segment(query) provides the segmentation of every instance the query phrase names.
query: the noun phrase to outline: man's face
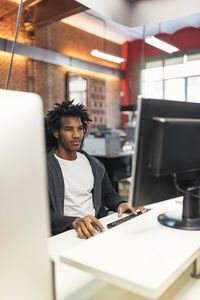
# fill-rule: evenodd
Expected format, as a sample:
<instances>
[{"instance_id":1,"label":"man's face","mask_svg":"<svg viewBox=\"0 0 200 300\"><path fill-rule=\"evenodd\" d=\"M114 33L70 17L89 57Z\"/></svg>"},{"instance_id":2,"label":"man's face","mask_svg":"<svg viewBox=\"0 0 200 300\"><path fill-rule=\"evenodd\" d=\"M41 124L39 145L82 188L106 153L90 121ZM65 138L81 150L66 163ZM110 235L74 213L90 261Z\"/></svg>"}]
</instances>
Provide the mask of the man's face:
<instances>
[{"instance_id":1,"label":"man's face","mask_svg":"<svg viewBox=\"0 0 200 300\"><path fill-rule=\"evenodd\" d=\"M83 130L83 126L80 118L75 116L62 116L60 122L61 126L59 132L57 129L54 133L54 135L57 139L58 143L58 149L61 149L68 152L75 152L79 150L84 135Z\"/></svg>"}]
</instances>

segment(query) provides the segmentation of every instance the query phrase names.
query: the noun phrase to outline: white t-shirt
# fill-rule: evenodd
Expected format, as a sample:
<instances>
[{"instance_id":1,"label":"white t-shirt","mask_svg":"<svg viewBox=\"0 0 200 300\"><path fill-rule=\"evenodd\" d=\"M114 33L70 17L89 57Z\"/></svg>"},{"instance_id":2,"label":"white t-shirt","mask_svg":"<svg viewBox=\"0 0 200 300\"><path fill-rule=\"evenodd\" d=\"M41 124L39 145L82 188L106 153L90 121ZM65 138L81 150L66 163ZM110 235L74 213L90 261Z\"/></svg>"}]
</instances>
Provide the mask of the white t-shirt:
<instances>
[{"instance_id":1,"label":"white t-shirt","mask_svg":"<svg viewBox=\"0 0 200 300\"><path fill-rule=\"evenodd\" d=\"M94 177L92 171L91 166L88 160L84 154L77 152L77 158L74 160L66 160L59 157L55 155L55 156L59 163L63 174L64 180L64 215L67 216L83 217L87 215L95 215L95 211L92 198L92 191L94 184Z\"/></svg>"}]
</instances>

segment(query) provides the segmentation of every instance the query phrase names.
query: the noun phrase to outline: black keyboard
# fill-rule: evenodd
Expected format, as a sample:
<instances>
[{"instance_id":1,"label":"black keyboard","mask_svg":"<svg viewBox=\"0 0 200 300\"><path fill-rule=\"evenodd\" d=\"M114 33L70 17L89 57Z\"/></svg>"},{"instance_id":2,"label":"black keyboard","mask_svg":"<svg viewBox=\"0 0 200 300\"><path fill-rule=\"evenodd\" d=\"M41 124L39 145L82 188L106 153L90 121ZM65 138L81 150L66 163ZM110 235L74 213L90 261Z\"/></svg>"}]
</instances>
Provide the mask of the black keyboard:
<instances>
[{"instance_id":1,"label":"black keyboard","mask_svg":"<svg viewBox=\"0 0 200 300\"><path fill-rule=\"evenodd\" d=\"M109 229L121 224L129 220L142 214L142 212L141 211L137 211L137 215L133 214L131 214L125 217L121 218L119 218L119 219L108 224L107 223L107 228ZM146 208L147 212L151 209Z\"/></svg>"}]
</instances>

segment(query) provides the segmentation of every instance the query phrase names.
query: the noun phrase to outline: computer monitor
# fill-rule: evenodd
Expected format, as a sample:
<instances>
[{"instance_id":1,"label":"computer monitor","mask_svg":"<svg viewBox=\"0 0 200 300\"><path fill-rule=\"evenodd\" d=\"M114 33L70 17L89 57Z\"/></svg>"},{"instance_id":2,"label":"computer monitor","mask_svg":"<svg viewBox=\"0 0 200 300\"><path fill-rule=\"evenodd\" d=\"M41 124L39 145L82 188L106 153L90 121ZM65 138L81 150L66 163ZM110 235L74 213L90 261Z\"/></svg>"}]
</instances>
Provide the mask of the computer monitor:
<instances>
[{"instance_id":1,"label":"computer monitor","mask_svg":"<svg viewBox=\"0 0 200 300\"><path fill-rule=\"evenodd\" d=\"M38 95L30 93L12 91L0 90L0 138L1 142L0 151L0 287L0 299L7 300L15 299L16 300L53 300L53 291L51 270L51 266L48 254L48 243L47 238L50 233L48 205L46 171L44 134L43 111L42 101Z\"/></svg>"},{"instance_id":2,"label":"computer monitor","mask_svg":"<svg viewBox=\"0 0 200 300\"><path fill-rule=\"evenodd\" d=\"M135 153L132 166L132 182L129 201L132 206L139 207L177 197L183 194L183 210L182 214L174 212L163 214L158 217L159 222L166 226L193 230L200 229L200 146L200 104L168 100L148 99L140 99L138 101L138 109L136 135Z\"/></svg>"}]
</instances>

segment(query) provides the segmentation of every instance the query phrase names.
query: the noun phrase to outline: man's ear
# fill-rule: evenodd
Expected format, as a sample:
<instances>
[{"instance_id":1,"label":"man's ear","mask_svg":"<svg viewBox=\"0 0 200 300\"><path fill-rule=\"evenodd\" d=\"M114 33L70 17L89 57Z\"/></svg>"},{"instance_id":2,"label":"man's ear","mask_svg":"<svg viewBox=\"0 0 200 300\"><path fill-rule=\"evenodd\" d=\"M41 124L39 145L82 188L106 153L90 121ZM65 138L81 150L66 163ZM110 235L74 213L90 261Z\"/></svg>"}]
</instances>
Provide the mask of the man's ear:
<instances>
[{"instance_id":1,"label":"man's ear","mask_svg":"<svg viewBox=\"0 0 200 300\"><path fill-rule=\"evenodd\" d=\"M54 130L53 134L56 139L58 139L58 130Z\"/></svg>"}]
</instances>

